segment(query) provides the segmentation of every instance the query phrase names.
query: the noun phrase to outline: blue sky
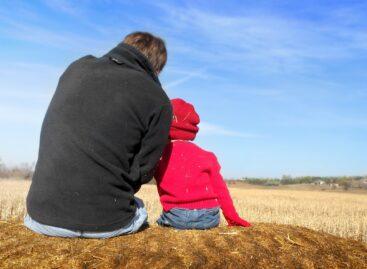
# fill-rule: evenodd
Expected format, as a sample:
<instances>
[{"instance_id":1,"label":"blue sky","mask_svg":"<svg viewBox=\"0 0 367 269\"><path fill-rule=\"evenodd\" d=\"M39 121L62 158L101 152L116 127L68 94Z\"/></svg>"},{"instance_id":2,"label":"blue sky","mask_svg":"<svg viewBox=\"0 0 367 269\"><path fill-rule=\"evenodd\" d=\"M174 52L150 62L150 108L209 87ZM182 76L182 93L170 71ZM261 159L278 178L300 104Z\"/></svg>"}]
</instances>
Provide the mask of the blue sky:
<instances>
[{"instance_id":1,"label":"blue sky","mask_svg":"<svg viewBox=\"0 0 367 269\"><path fill-rule=\"evenodd\" d=\"M367 1L361 1L131 1L76 1L56 0L34 1L5 1L0 2L0 156L7 164L36 161L41 123L59 76L71 62L87 54L101 56L121 41L124 35L136 30L150 31L164 38L167 43L169 59L160 79L170 98L181 97L194 104L202 120L197 141L199 145L217 154L226 177L256 176L265 177L278 177L284 174L297 175L367 175Z\"/></svg>"}]
</instances>

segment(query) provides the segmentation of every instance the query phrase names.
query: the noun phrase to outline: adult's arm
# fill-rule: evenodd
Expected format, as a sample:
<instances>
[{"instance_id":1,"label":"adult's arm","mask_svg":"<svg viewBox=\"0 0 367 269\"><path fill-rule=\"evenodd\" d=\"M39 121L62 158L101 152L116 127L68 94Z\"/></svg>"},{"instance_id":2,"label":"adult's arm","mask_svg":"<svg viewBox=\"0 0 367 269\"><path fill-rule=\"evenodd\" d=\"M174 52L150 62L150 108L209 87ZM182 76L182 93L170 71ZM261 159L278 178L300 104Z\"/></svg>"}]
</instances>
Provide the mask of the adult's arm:
<instances>
[{"instance_id":1,"label":"adult's arm","mask_svg":"<svg viewBox=\"0 0 367 269\"><path fill-rule=\"evenodd\" d=\"M149 182L152 178L154 174L156 166L168 141L168 136L172 118L172 110L171 105L172 104L168 103L162 106L161 106L155 110L153 114L150 118L148 128L142 140L139 153L137 154L133 165L136 172L137 177L134 183L134 188L136 192L140 189L141 185Z\"/></svg>"}]
</instances>

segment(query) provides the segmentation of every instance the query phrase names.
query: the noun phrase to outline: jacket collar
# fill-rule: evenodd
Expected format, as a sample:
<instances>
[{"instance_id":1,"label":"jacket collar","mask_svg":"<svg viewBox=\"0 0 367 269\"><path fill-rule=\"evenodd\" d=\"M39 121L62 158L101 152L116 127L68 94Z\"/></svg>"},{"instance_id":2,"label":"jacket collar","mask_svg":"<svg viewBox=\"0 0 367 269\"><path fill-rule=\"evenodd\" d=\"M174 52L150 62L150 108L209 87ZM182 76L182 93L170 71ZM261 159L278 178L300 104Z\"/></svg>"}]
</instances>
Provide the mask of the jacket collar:
<instances>
[{"instance_id":1,"label":"jacket collar","mask_svg":"<svg viewBox=\"0 0 367 269\"><path fill-rule=\"evenodd\" d=\"M137 49L122 42L119 44L109 52L105 56L109 57L110 59L118 64L125 64L129 66L134 69L141 71L145 71L155 82L161 85L159 79L155 73L153 68L146 56Z\"/></svg>"}]
</instances>

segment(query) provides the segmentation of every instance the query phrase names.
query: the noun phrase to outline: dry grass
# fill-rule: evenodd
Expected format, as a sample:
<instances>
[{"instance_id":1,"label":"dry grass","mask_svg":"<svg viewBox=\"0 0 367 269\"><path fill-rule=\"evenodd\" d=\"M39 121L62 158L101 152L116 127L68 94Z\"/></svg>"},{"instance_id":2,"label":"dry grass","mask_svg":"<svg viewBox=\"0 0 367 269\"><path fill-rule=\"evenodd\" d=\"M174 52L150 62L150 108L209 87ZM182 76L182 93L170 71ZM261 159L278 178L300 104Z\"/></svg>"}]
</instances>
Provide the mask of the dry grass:
<instances>
[{"instance_id":1,"label":"dry grass","mask_svg":"<svg viewBox=\"0 0 367 269\"><path fill-rule=\"evenodd\" d=\"M144 231L132 235L122 236L106 240L52 238L39 235L33 233L17 223L0 222L0 268L4 269L53 268L78 269L133 268L165 268L169 269L178 268L252 268L351 268L355 269L366 268L367 260L367 247L360 242L345 239L299 227L271 224L257 224L247 229L221 227L206 231L180 231L154 226Z\"/></svg>"},{"instance_id":2,"label":"dry grass","mask_svg":"<svg viewBox=\"0 0 367 269\"><path fill-rule=\"evenodd\" d=\"M351 238L367 242L367 195L341 192L304 191L292 190L278 190L260 189L252 188L248 189L242 188L230 188L233 199L237 209L240 215L252 222L261 222L296 225L306 227L318 231L322 231L346 238ZM138 195L145 201L150 217L150 222L154 222L158 217L161 211L160 204L155 190L155 186L144 186ZM222 223L224 226L225 222L223 219Z\"/></svg>"},{"instance_id":3,"label":"dry grass","mask_svg":"<svg viewBox=\"0 0 367 269\"><path fill-rule=\"evenodd\" d=\"M0 179L0 220L16 219L22 217L25 213L25 199L30 185L30 181L21 180L15 179Z\"/></svg>"},{"instance_id":4,"label":"dry grass","mask_svg":"<svg viewBox=\"0 0 367 269\"><path fill-rule=\"evenodd\" d=\"M325 233L314 231L321 230L345 237L351 237L366 241L366 225L367 197L363 195L343 193L329 193L313 191L272 190L232 188L231 191L236 205L242 215L255 223L253 227L247 229L222 227L206 231L179 231L152 225L146 230L132 235L122 236L106 240L52 238L33 233L22 225L21 218L25 213L24 202L30 182L15 180L0 180L0 268L131 268L343 268L367 268L367 249L365 243L338 237ZM143 186L139 195L145 202L152 224L160 213L161 209L154 185ZM259 222L272 222L292 224L310 227L311 229L294 226Z\"/></svg>"},{"instance_id":5,"label":"dry grass","mask_svg":"<svg viewBox=\"0 0 367 269\"><path fill-rule=\"evenodd\" d=\"M323 192L319 191L275 190L247 189L232 189L232 193L237 207L243 216L248 216L249 219L258 222L265 222L287 224L303 226L314 230L327 232L339 236L348 238L348 237L367 242L367 195L363 194L356 194L344 192Z\"/></svg>"},{"instance_id":6,"label":"dry grass","mask_svg":"<svg viewBox=\"0 0 367 269\"><path fill-rule=\"evenodd\" d=\"M241 216L253 222L263 222L296 225L306 227L318 231L322 231L346 238L353 238L362 241L367 242L367 195L360 194L324 192L318 191L278 190L235 188L231 188L231 193L237 208ZM18 219L25 214L24 202L30 182L18 180L0 180L0 220ZM138 194L145 202L149 215L149 221L153 224L160 214L161 208L154 185L145 185ZM226 222L222 221L222 225Z\"/></svg>"}]
</instances>

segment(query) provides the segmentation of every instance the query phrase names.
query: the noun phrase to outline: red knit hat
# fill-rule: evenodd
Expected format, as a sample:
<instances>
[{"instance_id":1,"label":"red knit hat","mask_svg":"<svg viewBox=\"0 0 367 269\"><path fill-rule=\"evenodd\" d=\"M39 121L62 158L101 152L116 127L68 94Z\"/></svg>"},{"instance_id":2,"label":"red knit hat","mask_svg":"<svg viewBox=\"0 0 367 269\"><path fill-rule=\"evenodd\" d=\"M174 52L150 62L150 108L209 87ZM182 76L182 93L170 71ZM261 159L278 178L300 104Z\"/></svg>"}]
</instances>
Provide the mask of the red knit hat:
<instances>
[{"instance_id":1,"label":"red knit hat","mask_svg":"<svg viewBox=\"0 0 367 269\"><path fill-rule=\"evenodd\" d=\"M173 117L170 130L169 137L172 140L194 140L199 129L197 125L201 122L198 114L196 112L193 105L184 101L184 100L178 98L171 100L173 111Z\"/></svg>"}]
</instances>

